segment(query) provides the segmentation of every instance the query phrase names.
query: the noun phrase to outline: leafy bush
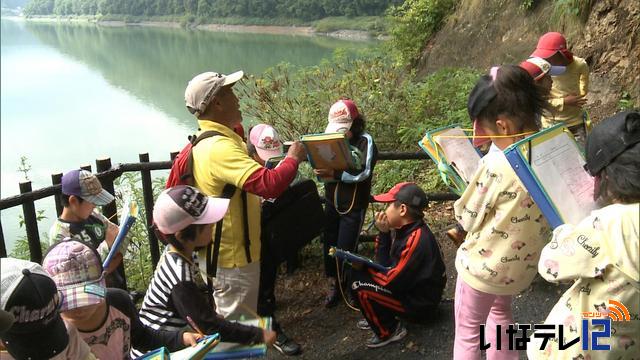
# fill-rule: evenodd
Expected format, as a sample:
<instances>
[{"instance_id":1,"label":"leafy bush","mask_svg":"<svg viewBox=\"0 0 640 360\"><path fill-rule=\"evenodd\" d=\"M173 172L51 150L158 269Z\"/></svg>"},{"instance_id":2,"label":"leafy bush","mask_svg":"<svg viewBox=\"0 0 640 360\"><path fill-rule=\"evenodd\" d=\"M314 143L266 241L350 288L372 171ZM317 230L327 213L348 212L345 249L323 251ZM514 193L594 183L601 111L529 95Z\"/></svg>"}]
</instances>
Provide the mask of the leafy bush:
<instances>
[{"instance_id":1,"label":"leafy bush","mask_svg":"<svg viewBox=\"0 0 640 360\"><path fill-rule=\"evenodd\" d=\"M136 172L134 173L125 173L115 181L116 195L116 201L118 209L122 209L126 200L134 200L138 204L139 210L138 218L132 227L129 234L130 238L129 246L124 261L128 290L136 290L142 292L146 292L151 278L153 274L154 268L151 259L150 250L144 205L144 199L142 189L140 183L140 174ZM153 197L155 200L164 187L166 179L162 178L158 178L153 181ZM160 250L162 253L162 244L160 243Z\"/></svg>"},{"instance_id":2,"label":"leafy bush","mask_svg":"<svg viewBox=\"0 0 640 360\"><path fill-rule=\"evenodd\" d=\"M417 144L426 130L453 123L463 123L468 126L466 110L466 99L479 73L469 69L443 69L420 81L379 51L374 51L354 59L343 51L338 51L332 60L326 61L317 66L302 68L282 64L266 71L261 77L252 77L237 87L244 98L243 112L256 121L273 125L284 139L296 139L304 134L324 131L329 106L340 97L348 97L353 99L367 119L367 127L381 151L420 151ZM397 182L410 180L419 182L428 190L442 189L438 178L432 169L431 161L388 161L379 163L374 186L375 191L386 189Z\"/></svg>"},{"instance_id":3,"label":"leafy bush","mask_svg":"<svg viewBox=\"0 0 640 360\"><path fill-rule=\"evenodd\" d=\"M445 18L453 12L458 1L456 0L406 0L402 5L390 7L387 12L390 24L390 33L392 37L392 43L393 47L398 53L399 60L403 63L414 63L419 57L421 51L429 39L441 26Z\"/></svg>"}]
</instances>

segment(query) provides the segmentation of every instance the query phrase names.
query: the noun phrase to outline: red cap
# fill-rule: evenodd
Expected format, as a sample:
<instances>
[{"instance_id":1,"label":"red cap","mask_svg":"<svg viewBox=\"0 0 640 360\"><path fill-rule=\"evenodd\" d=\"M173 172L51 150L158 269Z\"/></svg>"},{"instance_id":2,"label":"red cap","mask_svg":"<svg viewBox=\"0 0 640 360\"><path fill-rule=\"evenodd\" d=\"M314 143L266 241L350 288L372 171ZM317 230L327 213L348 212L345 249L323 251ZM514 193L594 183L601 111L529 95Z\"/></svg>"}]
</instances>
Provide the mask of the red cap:
<instances>
[{"instance_id":1,"label":"red cap","mask_svg":"<svg viewBox=\"0 0 640 360\"><path fill-rule=\"evenodd\" d=\"M388 203L398 201L407 205L422 209L422 208L426 207L428 200L426 195L422 189L416 184L412 182L402 182L404 183L399 183L394 186L386 193L373 196L374 201L379 202Z\"/></svg>"},{"instance_id":2,"label":"red cap","mask_svg":"<svg viewBox=\"0 0 640 360\"><path fill-rule=\"evenodd\" d=\"M549 32L542 36L539 40L535 51L531 55L531 57L538 57L546 59L554 55L558 51L562 53L568 60L572 60L573 56L571 52L568 50L566 40L564 36L560 33L556 32Z\"/></svg>"}]
</instances>

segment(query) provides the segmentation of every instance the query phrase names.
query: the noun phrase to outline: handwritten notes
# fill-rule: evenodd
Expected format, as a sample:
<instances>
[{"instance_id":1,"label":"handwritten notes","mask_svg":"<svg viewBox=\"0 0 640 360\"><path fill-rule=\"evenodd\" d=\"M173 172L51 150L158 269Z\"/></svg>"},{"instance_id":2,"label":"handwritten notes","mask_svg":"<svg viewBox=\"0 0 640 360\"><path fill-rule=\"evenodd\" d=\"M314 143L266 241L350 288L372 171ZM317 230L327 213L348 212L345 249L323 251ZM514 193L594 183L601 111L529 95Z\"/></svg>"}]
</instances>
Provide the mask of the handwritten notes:
<instances>
[{"instance_id":1,"label":"handwritten notes","mask_svg":"<svg viewBox=\"0 0 640 360\"><path fill-rule=\"evenodd\" d=\"M456 127L445 131L434 136L434 140L439 144L446 156L452 167L456 168L463 179L467 182L472 178L477 170L479 164L480 156L462 129Z\"/></svg>"},{"instance_id":2,"label":"handwritten notes","mask_svg":"<svg viewBox=\"0 0 640 360\"><path fill-rule=\"evenodd\" d=\"M577 224L596 208L593 198L594 180L584 169L585 162L570 134L564 132L559 135L534 144L531 150L531 168L535 173L540 183L545 189L565 223Z\"/></svg>"}]
</instances>

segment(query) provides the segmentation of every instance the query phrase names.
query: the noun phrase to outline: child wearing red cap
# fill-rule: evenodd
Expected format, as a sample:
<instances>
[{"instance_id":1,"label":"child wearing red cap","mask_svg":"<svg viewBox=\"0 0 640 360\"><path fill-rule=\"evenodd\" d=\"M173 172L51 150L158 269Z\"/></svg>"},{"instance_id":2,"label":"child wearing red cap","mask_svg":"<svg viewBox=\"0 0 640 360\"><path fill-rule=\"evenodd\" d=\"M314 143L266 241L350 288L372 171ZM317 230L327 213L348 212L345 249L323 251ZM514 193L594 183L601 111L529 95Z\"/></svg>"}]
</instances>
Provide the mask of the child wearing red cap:
<instances>
[{"instance_id":1,"label":"child wearing red cap","mask_svg":"<svg viewBox=\"0 0 640 360\"><path fill-rule=\"evenodd\" d=\"M405 182L397 184L386 193L374 196L374 200L388 204L384 212L377 213L375 223L380 232L376 240L376 261L389 269L385 272L372 269L357 270L353 272L350 289L356 304L361 310L365 319L358 322L359 329L373 329L374 335L367 341L366 346L372 348L382 347L392 342L401 340L407 333L406 329L396 317L415 319L428 319L436 310L446 283L445 268L440 249L433 234L423 219L423 210L427 204L427 196L417 184Z\"/></svg>"},{"instance_id":2,"label":"child wearing red cap","mask_svg":"<svg viewBox=\"0 0 640 360\"><path fill-rule=\"evenodd\" d=\"M543 127L549 127L561 122L566 123L578 141L583 145L586 138L585 119L583 108L587 101L585 97L588 91L589 79L589 68L585 60L576 56L568 49L566 39L560 32L548 32L539 39L536 49L530 56L543 58L553 66L565 66L566 70L562 75L554 76L549 102L553 109L552 114L545 114L542 118Z\"/></svg>"}]
</instances>

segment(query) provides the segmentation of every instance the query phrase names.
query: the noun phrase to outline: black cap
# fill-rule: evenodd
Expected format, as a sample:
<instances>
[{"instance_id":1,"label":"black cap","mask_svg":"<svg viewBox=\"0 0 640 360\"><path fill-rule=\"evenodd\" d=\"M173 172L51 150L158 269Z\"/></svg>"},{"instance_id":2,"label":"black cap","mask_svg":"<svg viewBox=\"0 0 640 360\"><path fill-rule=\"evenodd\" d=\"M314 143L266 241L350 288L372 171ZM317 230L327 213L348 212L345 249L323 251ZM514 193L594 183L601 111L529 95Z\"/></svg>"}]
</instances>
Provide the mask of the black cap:
<instances>
[{"instance_id":1,"label":"black cap","mask_svg":"<svg viewBox=\"0 0 640 360\"><path fill-rule=\"evenodd\" d=\"M478 116L497 95L491 75L484 75L479 79L469 95L467 107L471 120L475 120Z\"/></svg>"},{"instance_id":2,"label":"black cap","mask_svg":"<svg viewBox=\"0 0 640 360\"><path fill-rule=\"evenodd\" d=\"M628 148L640 141L640 113L636 111L625 111L617 114L600 122L591 132L587 139L585 148L586 160L586 168L592 176L596 175L619 155Z\"/></svg>"},{"instance_id":3,"label":"black cap","mask_svg":"<svg viewBox=\"0 0 640 360\"><path fill-rule=\"evenodd\" d=\"M4 258L0 260L1 270L0 274L2 283L1 308L11 314L14 318L14 323L2 336L5 346L10 354L17 359L49 359L63 352L68 345L69 340L67 329L58 311L60 303L60 297L55 284L40 265L27 261L9 258Z\"/></svg>"}]
</instances>

